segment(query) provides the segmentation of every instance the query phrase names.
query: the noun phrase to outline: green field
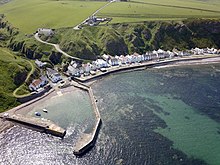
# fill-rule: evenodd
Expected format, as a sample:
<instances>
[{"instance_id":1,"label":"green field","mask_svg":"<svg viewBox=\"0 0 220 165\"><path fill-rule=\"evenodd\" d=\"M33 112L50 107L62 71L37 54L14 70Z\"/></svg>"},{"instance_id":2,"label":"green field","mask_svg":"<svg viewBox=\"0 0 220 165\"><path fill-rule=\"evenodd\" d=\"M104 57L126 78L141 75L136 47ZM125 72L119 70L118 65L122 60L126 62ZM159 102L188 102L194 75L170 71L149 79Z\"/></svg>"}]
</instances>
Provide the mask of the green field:
<instances>
[{"instance_id":1,"label":"green field","mask_svg":"<svg viewBox=\"0 0 220 165\"><path fill-rule=\"evenodd\" d=\"M100 12L99 15L102 16L113 17L113 19L112 23L131 22L149 21L156 20L179 20L187 18L220 18L220 2L214 1L199 1L193 0L189 1L175 0L135 0L135 1L116 3L113 4L109 6Z\"/></svg>"},{"instance_id":2,"label":"green field","mask_svg":"<svg viewBox=\"0 0 220 165\"><path fill-rule=\"evenodd\" d=\"M8 21L14 25L12 26L18 27L22 31L26 33L32 33L36 31L38 27L54 28L67 27L71 27L75 26L87 18L91 14L107 2L99 2L77 1L73 1L69 0L65 1L45 0L12 0L12 2L5 4L0 7L0 12L6 15Z\"/></svg>"},{"instance_id":3,"label":"green field","mask_svg":"<svg viewBox=\"0 0 220 165\"><path fill-rule=\"evenodd\" d=\"M52 0L12 0L11 2L1 6L0 13L5 13L7 20L13 24L13 26L18 27L22 31L26 33L33 33L37 28L41 27L54 28L69 27L73 27L78 24L90 15L95 11L106 3L102 1L87 1L65 0L58 0L60 1ZM196 0L134 0L127 2L116 2L110 5L100 12L99 15L102 16L113 17L112 23L131 22L139 22L153 20L178 20L188 18L220 18L220 2L217 0L204 0L202 1Z\"/></svg>"}]
</instances>

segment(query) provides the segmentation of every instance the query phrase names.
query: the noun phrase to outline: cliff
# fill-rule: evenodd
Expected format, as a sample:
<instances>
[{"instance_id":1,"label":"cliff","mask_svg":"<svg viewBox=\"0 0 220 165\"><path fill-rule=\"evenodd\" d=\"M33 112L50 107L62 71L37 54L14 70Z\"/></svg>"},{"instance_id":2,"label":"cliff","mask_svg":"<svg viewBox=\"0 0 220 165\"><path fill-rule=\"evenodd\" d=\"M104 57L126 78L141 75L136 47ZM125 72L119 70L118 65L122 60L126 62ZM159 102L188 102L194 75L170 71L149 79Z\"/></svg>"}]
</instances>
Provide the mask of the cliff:
<instances>
[{"instance_id":1,"label":"cliff","mask_svg":"<svg viewBox=\"0 0 220 165\"><path fill-rule=\"evenodd\" d=\"M188 20L176 22L175 21L161 22L157 21L153 22L149 22L134 24L117 24L106 26L91 27L87 27L81 30L77 31L70 28L57 29L54 37L45 39L48 41L55 43L59 43L62 49L72 55L80 58L92 60L96 58L98 54L99 55L105 53L113 55L117 55L137 52L139 53L143 53L147 51L161 48L167 50L171 50L174 48L181 49L190 49L196 47L211 47L220 48L220 20L203 20L197 19L199 20Z\"/></svg>"},{"instance_id":2,"label":"cliff","mask_svg":"<svg viewBox=\"0 0 220 165\"><path fill-rule=\"evenodd\" d=\"M75 30L72 28L66 28L56 29L54 37L43 37L42 39L52 43L56 43L60 44L61 49L71 55L77 57L87 60L94 60L100 55L105 53L113 55L130 54L135 52L139 53L143 53L147 51L161 48L167 50L171 50L175 48L182 50L197 47L203 48L206 47L211 47L220 48L220 20L189 19L182 21L155 21L131 24L115 24L107 26L87 27L81 30ZM60 64L65 57L61 54L55 51L53 47L48 45L42 44L35 40L33 34L28 34L30 35L20 33L19 30L11 26L5 19L0 19L0 28L8 32L6 33L0 31L0 40L4 41L8 47L14 51L21 52L26 57L30 59L40 59L43 61L47 61L53 65Z\"/></svg>"},{"instance_id":3,"label":"cliff","mask_svg":"<svg viewBox=\"0 0 220 165\"><path fill-rule=\"evenodd\" d=\"M0 17L0 46L9 48L13 51L15 52L19 52L23 57L30 59L41 59L42 61L46 61L51 64L54 65L61 63L62 59L61 57L62 55L60 53L56 52L52 46L46 45L36 41L33 34L25 34L21 32L7 21L3 14Z\"/></svg>"}]
</instances>

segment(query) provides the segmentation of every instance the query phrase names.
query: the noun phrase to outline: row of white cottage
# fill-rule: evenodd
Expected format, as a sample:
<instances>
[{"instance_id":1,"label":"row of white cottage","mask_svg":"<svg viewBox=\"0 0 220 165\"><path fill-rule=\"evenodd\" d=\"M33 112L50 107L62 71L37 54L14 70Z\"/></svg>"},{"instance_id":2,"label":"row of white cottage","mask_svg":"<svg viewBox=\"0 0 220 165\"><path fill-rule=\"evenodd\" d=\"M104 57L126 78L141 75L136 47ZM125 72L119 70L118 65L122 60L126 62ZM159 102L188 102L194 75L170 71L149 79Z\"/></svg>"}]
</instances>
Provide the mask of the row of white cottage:
<instances>
[{"instance_id":1,"label":"row of white cottage","mask_svg":"<svg viewBox=\"0 0 220 165\"><path fill-rule=\"evenodd\" d=\"M68 66L68 70L67 72L70 76L74 76L79 77L83 74L86 76L91 74L93 75L97 69L106 68L110 67L111 66L124 65L134 63L139 63L145 61L162 59L167 58L172 58L175 56L189 56L193 54L198 55L204 54L206 53L211 54L215 54L220 53L217 49L211 48L199 49L201 48L196 48L188 51L180 51L176 50L170 51L165 51L161 49L146 53L141 55L137 53L132 54L134 55L129 55L123 56L125 55L117 56L112 56L104 54L101 59L97 59L97 60L92 62L92 63L83 64L80 66L74 62L70 62L72 63Z\"/></svg>"},{"instance_id":2,"label":"row of white cottage","mask_svg":"<svg viewBox=\"0 0 220 165\"><path fill-rule=\"evenodd\" d=\"M71 76L75 76L78 77L82 75L83 73L84 75L95 74L96 69L107 68L111 66L124 65L134 63L139 63L145 61L160 59L165 58L172 58L175 54L175 53L168 51L164 51L160 49L158 51L148 52L145 54L141 55L137 53L135 53L132 55L128 55L124 56L124 55L114 57L109 55L104 54L102 57L102 59L97 59L97 60L92 62L92 63L83 64L80 66L74 62L71 62L69 66L68 65L68 69L67 73Z\"/></svg>"}]
</instances>

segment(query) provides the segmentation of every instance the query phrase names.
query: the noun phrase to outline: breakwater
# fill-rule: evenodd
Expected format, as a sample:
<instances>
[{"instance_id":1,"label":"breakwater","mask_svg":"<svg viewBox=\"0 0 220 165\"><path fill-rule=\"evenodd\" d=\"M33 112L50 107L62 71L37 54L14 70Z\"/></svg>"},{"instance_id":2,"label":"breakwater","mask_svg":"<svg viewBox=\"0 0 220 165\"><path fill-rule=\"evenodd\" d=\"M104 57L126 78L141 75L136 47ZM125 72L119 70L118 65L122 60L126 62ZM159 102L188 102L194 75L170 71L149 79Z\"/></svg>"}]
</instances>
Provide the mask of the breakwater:
<instances>
[{"instance_id":1,"label":"breakwater","mask_svg":"<svg viewBox=\"0 0 220 165\"><path fill-rule=\"evenodd\" d=\"M93 109L96 117L96 123L92 131L92 133L88 134L82 134L80 138L78 140L74 147L73 152L76 155L81 155L85 153L87 151L92 147L95 145L95 141L96 141L101 124L101 119L99 111L96 102L96 98L95 100L94 95L91 87L84 85L86 84L74 82L73 86L74 86L88 92Z\"/></svg>"},{"instance_id":2,"label":"breakwater","mask_svg":"<svg viewBox=\"0 0 220 165\"><path fill-rule=\"evenodd\" d=\"M4 120L10 121L14 123L21 124L22 126L26 126L32 128L37 131L50 134L56 136L63 138L65 136L66 132L65 130L57 125L51 121L47 119L38 118L30 117L25 117L21 115L9 115L9 114L6 116L0 116L0 118L2 118Z\"/></svg>"}]
</instances>

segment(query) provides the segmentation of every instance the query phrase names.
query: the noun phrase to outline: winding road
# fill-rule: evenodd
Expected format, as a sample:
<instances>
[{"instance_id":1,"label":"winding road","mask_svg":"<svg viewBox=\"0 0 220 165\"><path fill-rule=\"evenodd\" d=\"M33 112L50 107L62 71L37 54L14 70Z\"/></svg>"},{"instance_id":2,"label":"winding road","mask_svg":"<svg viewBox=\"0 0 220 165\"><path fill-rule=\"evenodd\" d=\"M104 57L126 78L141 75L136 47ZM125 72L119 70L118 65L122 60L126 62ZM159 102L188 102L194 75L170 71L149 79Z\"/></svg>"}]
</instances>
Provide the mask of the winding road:
<instances>
[{"instance_id":1,"label":"winding road","mask_svg":"<svg viewBox=\"0 0 220 165\"><path fill-rule=\"evenodd\" d=\"M27 63L28 61L31 66L31 70L28 74L26 78L24 83L22 84L17 88L13 91L13 96L17 98L21 98L27 96L31 95L29 94L31 93L21 95L17 94L17 93L22 86L27 82L30 77L34 72L35 68L33 64L32 65L32 61L31 63L28 59L27 61Z\"/></svg>"},{"instance_id":2,"label":"winding road","mask_svg":"<svg viewBox=\"0 0 220 165\"><path fill-rule=\"evenodd\" d=\"M75 57L72 56L68 54L62 50L61 50L59 45L57 44L50 43L45 41L41 40L38 33L37 32L34 36L36 40L44 44L50 45L54 47L55 47L56 50L61 53L67 57L68 57L74 60L82 61L82 59ZM86 22L87 19L89 19L89 17L93 16L99 12L101 10L109 5L114 2L116 2L116 0L112 0L97 10L86 19L82 22L73 28L73 29L78 30L80 29L79 26Z\"/></svg>"},{"instance_id":3,"label":"winding road","mask_svg":"<svg viewBox=\"0 0 220 165\"><path fill-rule=\"evenodd\" d=\"M59 45L57 44L50 43L45 41L41 40L37 32L34 36L36 40L44 44L50 45L55 47L56 50L61 53L67 57L68 57L75 60L82 61L82 59L75 57L72 56L68 54L62 50L61 50Z\"/></svg>"}]
</instances>

